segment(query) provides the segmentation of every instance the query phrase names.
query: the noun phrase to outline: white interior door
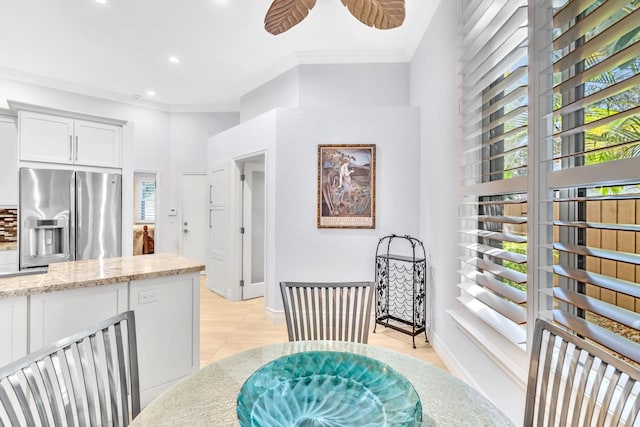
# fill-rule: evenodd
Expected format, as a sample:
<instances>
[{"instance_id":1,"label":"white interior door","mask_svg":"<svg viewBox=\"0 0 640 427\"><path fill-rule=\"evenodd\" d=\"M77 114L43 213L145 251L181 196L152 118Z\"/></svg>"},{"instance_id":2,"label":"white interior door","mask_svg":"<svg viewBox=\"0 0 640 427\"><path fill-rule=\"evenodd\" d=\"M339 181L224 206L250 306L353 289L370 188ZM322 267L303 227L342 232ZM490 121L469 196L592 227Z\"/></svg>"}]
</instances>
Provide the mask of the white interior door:
<instances>
[{"instance_id":1,"label":"white interior door","mask_svg":"<svg viewBox=\"0 0 640 427\"><path fill-rule=\"evenodd\" d=\"M184 174L182 178L182 227L181 254L186 258L206 264L207 260L208 216L208 182L206 174Z\"/></svg>"},{"instance_id":2,"label":"white interior door","mask_svg":"<svg viewBox=\"0 0 640 427\"><path fill-rule=\"evenodd\" d=\"M228 232L230 227L228 214L229 206L228 196L229 192L229 168L227 163L219 163L211 168L209 172L209 198L208 221L210 246L209 257L209 261L207 264L207 287L211 290L221 295L226 296L228 277L228 268L227 264L229 245L229 236Z\"/></svg>"},{"instance_id":3,"label":"white interior door","mask_svg":"<svg viewBox=\"0 0 640 427\"><path fill-rule=\"evenodd\" d=\"M242 279L244 283L242 295L243 300L264 296L265 289L265 181L264 164L245 162L243 172L245 178L243 182L242 221L244 232L242 236Z\"/></svg>"}]
</instances>

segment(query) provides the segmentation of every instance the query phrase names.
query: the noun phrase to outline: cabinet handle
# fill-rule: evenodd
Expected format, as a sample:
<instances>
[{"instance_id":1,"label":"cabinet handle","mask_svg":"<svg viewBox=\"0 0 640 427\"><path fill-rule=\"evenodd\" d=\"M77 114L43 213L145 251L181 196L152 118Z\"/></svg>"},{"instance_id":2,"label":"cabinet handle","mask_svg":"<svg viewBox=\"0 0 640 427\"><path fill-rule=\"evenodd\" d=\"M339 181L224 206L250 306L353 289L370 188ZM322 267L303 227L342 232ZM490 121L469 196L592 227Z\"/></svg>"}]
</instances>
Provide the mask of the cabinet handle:
<instances>
[{"instance_id":1,"label":"cabinet handle","mask_svg":"<svg viewBox=\"0 0 640 427\"><path fill-rule=\"evenodd\" d=\"M212 185L209 185L209 202L211 205L212 201Z\"/></svg>"},{"instance_id":2,"label":"cabinet handle","mask_svg":"<svg viewBox=\"0 0 640 427\"><path fill-rule=\"evenodd\" d=\"M73 159L73 136L71 135L69 135L69 160L72 161Z\"/></svg>"},{"instance_id":3,"label":"cabinet handle","mask_svg":"<svg viewBox=\"0 0 640 427\"><path fill-rule=\"evenodd\" d=\"M75 159L77 162L78 158L78 137L76 134L75 141L76 139L75 143L76 141L75 148Z\"/></svg>"},{"instance_id":4,"label":"cabinet handle","mask_svg":"<svg viewBox=\"0 0 640 427\"><path fill-rule=\"evenodd\" d=\"M211 220L212 209L209 209L209 228L212 228L212 218Z\"/></svg>"}]
</instances>

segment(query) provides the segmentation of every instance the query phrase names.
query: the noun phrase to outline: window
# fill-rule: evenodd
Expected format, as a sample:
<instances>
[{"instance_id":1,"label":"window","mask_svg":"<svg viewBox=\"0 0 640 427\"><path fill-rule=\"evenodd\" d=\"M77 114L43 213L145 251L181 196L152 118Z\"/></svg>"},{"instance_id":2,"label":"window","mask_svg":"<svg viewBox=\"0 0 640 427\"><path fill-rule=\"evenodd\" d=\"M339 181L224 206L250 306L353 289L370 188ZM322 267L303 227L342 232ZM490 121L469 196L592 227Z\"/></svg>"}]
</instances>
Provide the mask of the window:
<instances>
[{"instance_id":1,"label":"window","mask_svg":"<svg viewBox=\"0 0 640 427\"><path fill-rule=\"evenodd\" d=\"M549 157L543 160L543 169L548 171L547 199L544 203L553 220L543 222L540 226L546 228L549 242L543 246L547 253L545 270L549 272L545 286L552 297L539 314L607 348L621 357L640 361L640 59L640 1L563 1L554 2L553 19L553 87L547 95L553 102L548 131L544 139Z\"/></svg>"},{"instance_id":2,"label":"window","mask_svg":"<svg viewBox=\"0 0 640 427\"><path fill-rule=\"evenodd\" d=\"M136 223L155 223L156 201L156 186L155 175L151 174L144 174L136 173L135 176L136 200Z\"/></svg>"},{"instance_id":3,"label":"window","mask_svg":"<svg viewBox=\"0 0 640 427\"><path fill-rule=\"evenodd\" d=\"M527 7L527 1L462 0L461 30L462 68L461 202L459 208L461 257L459 306L450 315L480 341L490 338L489 352L508 347L510 342L525 349L529 319L544 317L600 345L626 360L640 360L640 0L544 0Z\"/></svg>"},{"instance_id":4,"label":"window","mask_svg":"<svg viewBox=\"0 0 640 427\"><path fill-rule=\"evenodd\" d=\"M469 2L463 9L462 32L463 66L462 75L463 85L462 202L459 209L461 255L459 288L461 308L499 332L511 342L520 345L526 344L526 336L528 199L527 190L528 140L528 108L527 1L494 1L478 0Z\"/></svg>"}]
</instances>

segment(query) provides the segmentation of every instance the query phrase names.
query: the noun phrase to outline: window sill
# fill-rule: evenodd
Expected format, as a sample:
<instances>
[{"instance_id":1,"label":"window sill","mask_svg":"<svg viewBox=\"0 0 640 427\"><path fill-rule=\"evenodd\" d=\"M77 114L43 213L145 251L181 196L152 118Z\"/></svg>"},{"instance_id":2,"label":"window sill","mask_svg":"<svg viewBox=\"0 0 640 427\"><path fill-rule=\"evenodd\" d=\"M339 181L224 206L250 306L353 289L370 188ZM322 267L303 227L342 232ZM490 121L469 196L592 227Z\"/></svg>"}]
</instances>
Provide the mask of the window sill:
<instances>
[{"instance_id":1,"label":"window sill","mask_svg":"<svg viewBox=\"0 0 640 427\"><path fill-rule=\"evenodd\" d=\"M499 367L519 386L524 390L526 389L528 374L528 357L526 351L521 347L509 341L498 333L492 330L479 319L470 319L455 310L447 310L447 314L453 319L460 330L466 335Z\"/></svg>"}]
</instances>

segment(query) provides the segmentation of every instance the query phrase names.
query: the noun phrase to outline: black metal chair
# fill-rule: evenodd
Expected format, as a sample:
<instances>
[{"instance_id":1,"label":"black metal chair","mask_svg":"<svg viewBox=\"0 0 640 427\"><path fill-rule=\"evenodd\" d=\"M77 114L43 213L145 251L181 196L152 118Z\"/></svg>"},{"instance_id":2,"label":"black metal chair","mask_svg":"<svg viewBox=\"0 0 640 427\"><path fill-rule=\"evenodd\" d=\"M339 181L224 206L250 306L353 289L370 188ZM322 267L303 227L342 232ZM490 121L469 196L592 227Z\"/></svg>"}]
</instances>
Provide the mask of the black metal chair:
<instances>
[{"instance_id":1,"label":"black metal chair","mask_svg":"<svg viewBox=\"0 0 640 427\"><path fill-rule=\"evenodd\" d=\"M289 341L316 340L331 340L367 343L372 306L373 288L373 282L345 282L323 283L293 282L280 282L288 333Z\"/></svg>"},{"instance_id":2,"label":"black metal chair","mask_svg":"<svg viewBox=\"0 0 640 427\"><path fill-rule=\"evenodd\" d=\"M140 411L137 350L134 311L129 311L111 318L87 330L56 342L0 369L0 425L19 426L53 425L58 426L113 426L126 426Z\"/></svg>"},{"instance_id":3,"label":"black metal chair","mask_svg":"<svg viewBox=\"0 0 640 427\"><path fill-rule=\"evenodd\" d=\"M615 357L598 347L564 330L541 319L536 320L526 398L524 426L636 426L640 425L640 370Z\"/></svg>"}]
</instances>

